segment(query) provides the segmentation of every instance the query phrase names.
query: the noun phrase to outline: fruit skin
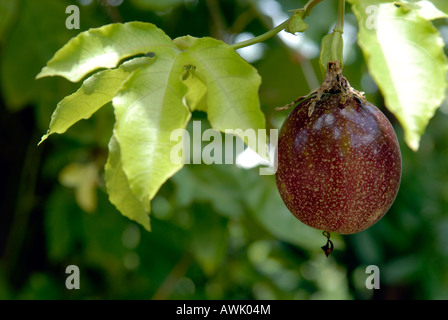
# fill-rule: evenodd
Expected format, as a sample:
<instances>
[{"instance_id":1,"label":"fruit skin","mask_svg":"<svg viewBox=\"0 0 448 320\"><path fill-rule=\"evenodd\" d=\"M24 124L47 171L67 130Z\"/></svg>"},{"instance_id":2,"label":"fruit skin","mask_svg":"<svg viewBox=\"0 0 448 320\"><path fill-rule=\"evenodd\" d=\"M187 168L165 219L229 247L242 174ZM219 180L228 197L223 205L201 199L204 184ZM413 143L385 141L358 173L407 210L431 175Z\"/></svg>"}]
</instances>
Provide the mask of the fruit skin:
<instances>
[{"instance_id":1,"label":"fruit skin","mask_svg":"<svg viewBox=\"0 0 448 320\"><path fill-rule=\"evenodd\" d=\"M280 131L278 143L278 168L276 174L277 187L284 202L297 219L313 228L343 234L353 234L364 230L379 221L390 208L398 192L401 179L401 153L396 135L391 124L381 111L373 105L354 96L345 96L341 93L328 93L313 103L312 98L300 103L288 116ZM309 111L311 104L315 110L309 116Z\"/></svg>"}]
</instances>

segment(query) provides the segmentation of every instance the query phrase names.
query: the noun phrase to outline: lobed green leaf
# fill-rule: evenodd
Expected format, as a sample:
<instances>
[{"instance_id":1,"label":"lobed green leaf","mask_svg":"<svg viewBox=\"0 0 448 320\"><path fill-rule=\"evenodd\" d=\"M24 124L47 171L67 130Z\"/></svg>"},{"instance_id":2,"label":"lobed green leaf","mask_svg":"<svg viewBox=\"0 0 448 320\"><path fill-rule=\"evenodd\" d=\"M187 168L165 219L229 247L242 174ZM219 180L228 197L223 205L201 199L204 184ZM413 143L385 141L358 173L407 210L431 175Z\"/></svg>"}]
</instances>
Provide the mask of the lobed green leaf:
<instances>
[{"instance_id":1,"label":"lobed green leaf","mask_svg":"<svg viewBox=\"0 0 448 320\"><path fill-rule=\"evenodd\" d=\"M207 38L181 37L174 42L152 24L135 22L124 24L115 24L84 32L73 39L57 52L38 76L59 75L76 82L90 72L102 67L113 68L124 58L141 53L154 52L155 58L139 57L124 63L116 69L97 72L85 81L79 90L61 101L53 114L49 130L42 141L54 132L61 133L78 121L89 117L103 105L112 100L116 120L109 146L109 156L106 166L106 183L110 200L122 214L138 222L149 230L149 220L150 202L164 182L183 167L183 163L174 162L170 154L179 141L171 141L171 134L175 129L185 129L193 110L206 111L212 127L224 132L228 129L241 129L239 134L243 140L245 129L259 129L265 127L264 116L259 107L258 90L261 80L256 70L239 56L230 46L218 40Z\"/></svg>"}]
</instances>

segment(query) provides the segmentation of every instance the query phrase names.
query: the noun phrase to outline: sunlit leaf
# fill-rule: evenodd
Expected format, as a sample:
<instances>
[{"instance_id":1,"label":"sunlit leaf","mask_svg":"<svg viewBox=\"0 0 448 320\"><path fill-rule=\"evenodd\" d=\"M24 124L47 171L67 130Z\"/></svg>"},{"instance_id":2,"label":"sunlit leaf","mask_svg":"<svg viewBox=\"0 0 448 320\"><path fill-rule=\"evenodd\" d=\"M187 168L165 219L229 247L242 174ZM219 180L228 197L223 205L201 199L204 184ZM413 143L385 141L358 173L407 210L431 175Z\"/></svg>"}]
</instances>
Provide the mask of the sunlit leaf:
<instances>
[{"instance_id":1,"label":"sunlit leaf","mask_svg":"<svg viewBox=\"0 0 448 320\"><path fill-rule=\"evenodd\" d=\"M149 231L150 231L149 206L145 208L144 204L140 201L130 188L128 180L122 168L120 148L114 135L112 137L109 144L109 154L107 162L105 166L105 180L110 202L115 205L117 209L121 212L121 214L139 223Z\"/></svg>"},{"instance_id":2,"label":"sunlit leaf","mask_svg":"<svg viewBox=\"0 0 448 320\"><path fill-rule=\"evenodd\" d=\"M412 150L418 150L420 138L433 115L444 99L447 86L446 76L447 68L447 60L443 50L444 44L439 32L431 23L423 18L414 10L400 6L396 6L392 3L379 0L352 0L353 4L352 8L357 17L359 24L358 42L363 51L370 72L385 98L385 105L397 118L405 130L405 141Z\"/></svg>"},{"instance_id":3,"label":"sunlit leaf","mask_svg":"<svg viewBox=\"0 0 448 320\"><path fill-rule=\"evenodd\" d=\"M227 129L240 129L244 131L249 128L255 129L261 129L265 128L265 119L263 114L260 109L258 94L258 87L262 81L255 68L242 59L231 47L224 43L215 39L209 38L200 38L193 42L182 54L180 58L185 65L191 64L195 66L194 75L202 80L207 87L207 116L213 128L223 132Z\"/></svg>"},{"instance_id":4,"label":"sunlit leaf","mask_svg":"<svg viewBox=\"0 0 448 320\"><path fill-rule=\"evenodd\" d=\"M128 79L113 101L116 118L114 133L120 145L122 165L132 190L145 207L149 207L149 203L163 183L184 165L180 163L174 163L170 157L171 150L179 142L170 140L172 130L185 128L191 114L182 101L187 89L182 83L181 79L183 68L177 64L175 59L179 49L173 49L171 53L155 59L154 63L138 70Z\"/></svg>"},{"instance_id":5,"label":"sunlit leaf","mask_svg":"<svg viewBox=\"0 0 448 320\"><path fill-rule=\"evenodd\" d=\"M418 14L422 17L429 20L439 19L448 17L448 1L444 0L402 0L397 3L402 3L409 6L411 8L417 10Z\"/></svg>"},{"instance_id":6,"label":"sunlit leaf","mask_svg":"<svg viewBox=\"0 0 448 320\"><path fill-rule=\"evenodd\" d=\"M91 29L81 33L72 39L59 50L55 54L52 58L37 76L39 78L50 76L62 76L73 82L77 82L89 73L100 68L114 68L123 59L131 56L153 52L157 55L161 55L175 47L170 38L161 30L152 24L135 21L123 24L118 23L106 25L99 28Z\"/></svg>"},{"instance_id":7,"label":"sunlit leaf","mask_svg":"<svg viewBox=\"0 0 448 320\"><path fill-rule=\"evenodd\" d=\"M107 102L111 101L123 82L138 68L151 63L152 59L144 57L133 59L123 64L118 68L113 70L105 70L97 73L85 80L79 90L71 95L66 97L59 103L52 116L48 132L42 137L41 142L45 140L51 133L63 133L75 123L82 119L87 119Z\"/></svg>"},{"instance_id":8,"label":"sunlit leaf","mask_svg":"<svg viewBox=\"0 0 448 320\"><path fill-rule=\"evenodd\" d=\"M202 80L195 76L195 71L193 70L188 72L188 77L182 82L187 86L186 101L191 111L197 110L200 111L207 111L207 87Z\"/></svg>"}]
</instances>

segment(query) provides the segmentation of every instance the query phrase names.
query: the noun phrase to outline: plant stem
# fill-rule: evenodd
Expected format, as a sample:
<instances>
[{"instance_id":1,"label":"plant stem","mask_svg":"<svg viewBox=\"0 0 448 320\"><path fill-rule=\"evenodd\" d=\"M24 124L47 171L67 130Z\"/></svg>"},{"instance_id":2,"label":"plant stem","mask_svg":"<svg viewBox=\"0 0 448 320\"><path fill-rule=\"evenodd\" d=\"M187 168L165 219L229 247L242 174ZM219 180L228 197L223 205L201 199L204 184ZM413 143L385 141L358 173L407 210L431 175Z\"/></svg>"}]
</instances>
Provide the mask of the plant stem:
<instances>
[{"instance_id":1,"label":"plant stem","mask_svg":"<svg viewBox=\"0 0 448 320\"><path fill-rule=\"evenodd\" d=\"M232 48L236 50L245 47L261 42L262 42L272 37L287 27L290 18L289 18L283 22L279 25L265 33L256 37L237 43L231 45ZM303 17L305 17L309 15L313 7L319 3L323 1L324 0L309 0L305 6L304 7L305 13Z\"/></svg>"},{"instance_id":2,"label":"plant stem","mask_svg":"<svg viewBox=\"0 0 448 320\"><path fill-rule=\"evenodd\" d=\"M311 11L313 7L322 1L324 0L309 0L305 6L304 7L305 12L304 17L308 16Z\"/></svg>"},{"instance_id":3,"label":"plant stem","mask_svg":"<svg viewBox=\"0 0 448 320\"><path fill-rule=\"evenodd\" d=\"M263 34L253 38L240 42L231 45L232 48L236 50L245 47L261 42L262 42L270 38L278 33L284 29L287 25L289 21L289 19L286 20L276 27Z\"/></svg>"},{"instance_id":4,"label":"plant stem","mask_svg":"<svg viewBox=\"0 0 448 320\"><path fill-rule=\"evenodd\" d=\"M345 4L345 0L338 0L338 12L336 24L333 30L334 33L339 33L340 35L338 38L336 35L333 37L333 41L331 47L331 53L333 60L340 60L342 66L343 60L342 62L343 54L342 50L343 44L339 42L343 42L342 37L344 26ZM340 57L338 54L338 48L342 48L339 50L341 50Z\"/></svg>"},{"instance_id":5,"label":"plant stem","mask_svg":"<svg viewBox=\"0 0 448 320\"><path fill-rule=\"evenodd\" d=\"M345 0L339 0L338 7L338 12L337 21L334 29L333 30L333 31L343 33L344 25L345 6Z\"/></svg>"}]
</instances>

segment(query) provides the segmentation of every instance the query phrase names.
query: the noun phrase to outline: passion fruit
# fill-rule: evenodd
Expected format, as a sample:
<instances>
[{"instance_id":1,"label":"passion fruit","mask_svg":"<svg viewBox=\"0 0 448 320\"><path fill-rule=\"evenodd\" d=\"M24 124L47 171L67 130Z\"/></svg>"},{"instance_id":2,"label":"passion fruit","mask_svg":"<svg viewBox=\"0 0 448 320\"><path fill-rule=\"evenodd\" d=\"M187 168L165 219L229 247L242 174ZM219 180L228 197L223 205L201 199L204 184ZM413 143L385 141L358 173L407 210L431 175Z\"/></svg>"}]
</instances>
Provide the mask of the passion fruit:
<instances>
[{"instance_id":1,"label":"passion fruit","mask_svg":"<svg viewBox=\"0 0 448 320\"><path fill-rule=\"evenodd\" d=\"M362 93L355 90L342 75L340 62L329 62L326 78L319 89L296 101L297 105L285 120L280 131L277 150L278 166L276 173L276 181L279 192L285 204L294 216L306 225L321 230L329 239L329 233L352 234L365 230L380 220L390 208L396 197L400 186L402 162L400 149L396 134L390 122L378 108L366 100Z\"/></svg>"}]
</instances>

